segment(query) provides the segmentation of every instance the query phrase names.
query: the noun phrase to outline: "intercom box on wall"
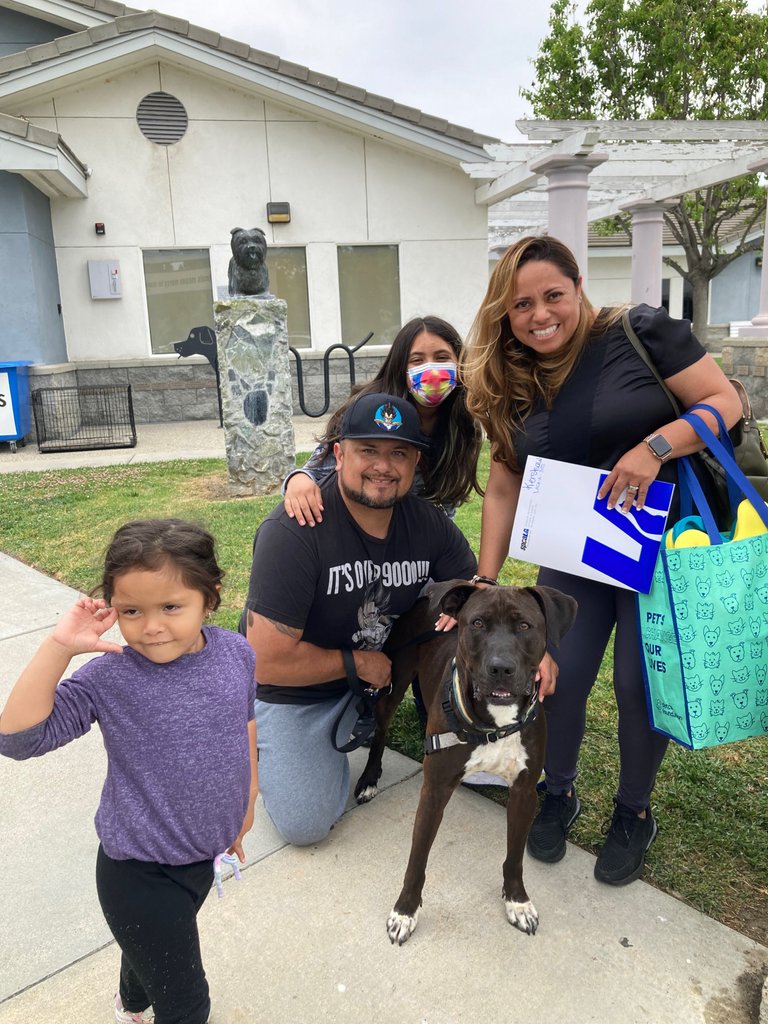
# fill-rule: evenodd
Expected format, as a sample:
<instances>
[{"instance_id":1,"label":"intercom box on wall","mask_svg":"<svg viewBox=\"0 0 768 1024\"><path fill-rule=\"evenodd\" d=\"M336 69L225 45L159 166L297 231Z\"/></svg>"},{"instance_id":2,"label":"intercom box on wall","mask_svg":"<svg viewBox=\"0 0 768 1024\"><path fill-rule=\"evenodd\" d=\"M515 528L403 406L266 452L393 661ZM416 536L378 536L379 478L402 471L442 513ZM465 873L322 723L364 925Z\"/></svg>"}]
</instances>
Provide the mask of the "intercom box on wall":
<instances>
[{"instance_id":1,"label":"intercom box on wall","mask_svg":"<svg viewBox=\"0 0 768 1024\"><path fill-rule=\"evenodd\" d=\"M110 299L118 299L122 297L122 286L119 261L99 260L87 260L91 296L93 300Z\"/></svg>"}]
</instances>

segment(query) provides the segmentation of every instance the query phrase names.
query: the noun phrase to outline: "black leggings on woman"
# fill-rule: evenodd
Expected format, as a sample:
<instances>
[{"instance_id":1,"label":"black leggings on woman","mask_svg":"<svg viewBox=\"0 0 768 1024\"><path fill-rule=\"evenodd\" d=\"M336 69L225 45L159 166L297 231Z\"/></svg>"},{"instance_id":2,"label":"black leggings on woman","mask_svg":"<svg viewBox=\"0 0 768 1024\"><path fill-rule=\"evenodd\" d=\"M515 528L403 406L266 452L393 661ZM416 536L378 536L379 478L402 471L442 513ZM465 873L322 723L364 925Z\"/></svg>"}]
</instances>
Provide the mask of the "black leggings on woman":
<instances>
[{"instance_id":1,"label":"black leggings on woman","mask_svg":"<svg viewBox=\"0 0 768 1024\"><path fill-rule=\"evenodd\" d=\"M616 795L619 802L639 813L648 806L658 771L668 744L668 738L650 729L642 671L634 592L542 567L537 583L558 589L575 598L579 605L575 624L553 652L559 667L556 693L544 701L548 732L545 768L548 791L554 794L567 793L576 777L578 756L585 729L587 699L595 681L612 629L616 625L613 680L618 710L618 735L620 758L620 776Z\"/></svg>"},{"instance_id":2,"label":"black leggings on woman","mask_svg":"<svg viewBox=\"0 0 768 1024\"><path fill-rule=\"evenodd\" d=\"M213 861L173 866L135 860L115 860L108 857L100 846L97 857L96 876L98 897L109 928L122 952L119 992L124 1009L137 1014L153 1004L156 1024L207 1024L210 1012L208 985L202 963L196 917L210 890L213 880Z\"/></svg>"}]
</instances>

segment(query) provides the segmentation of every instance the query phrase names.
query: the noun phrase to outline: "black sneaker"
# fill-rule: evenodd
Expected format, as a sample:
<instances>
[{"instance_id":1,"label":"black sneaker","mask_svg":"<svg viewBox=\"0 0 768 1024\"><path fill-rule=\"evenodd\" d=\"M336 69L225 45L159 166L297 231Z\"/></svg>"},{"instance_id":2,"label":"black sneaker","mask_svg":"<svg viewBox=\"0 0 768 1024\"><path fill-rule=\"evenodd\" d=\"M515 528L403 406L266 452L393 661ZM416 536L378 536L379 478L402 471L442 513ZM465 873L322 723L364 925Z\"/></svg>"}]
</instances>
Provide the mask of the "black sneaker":
<instances>
[{"instance_id":1,"label":"black sneaker","mask_svg":"<svg viewBox=\"0 0 768 1024\"><path fill-rule=\"evenodd\" d=\"M595 878L607 884L617 886L627 884L641 876L643 870L645 854L655 839L658 831L656 821L647 807L645 819L639 817L635 811L621 804L614 799L615 806L613 816L607 831L605 843L599 852L594 870Z\"/></svg>"},{"instance_id":2,"label":"black sneaker","mask_svg":"<svg viewBox=\"0 0 768 1024\"><path fill-rule=\"evenodd\" d=\"M559 862L564 856L566 851L566 834L581 812L581 805L573 786L571 795L546 793L540 810L532 825L527 842L527 849L530 855L538 860L549 863Z\"/></svg>"}]
</instances>

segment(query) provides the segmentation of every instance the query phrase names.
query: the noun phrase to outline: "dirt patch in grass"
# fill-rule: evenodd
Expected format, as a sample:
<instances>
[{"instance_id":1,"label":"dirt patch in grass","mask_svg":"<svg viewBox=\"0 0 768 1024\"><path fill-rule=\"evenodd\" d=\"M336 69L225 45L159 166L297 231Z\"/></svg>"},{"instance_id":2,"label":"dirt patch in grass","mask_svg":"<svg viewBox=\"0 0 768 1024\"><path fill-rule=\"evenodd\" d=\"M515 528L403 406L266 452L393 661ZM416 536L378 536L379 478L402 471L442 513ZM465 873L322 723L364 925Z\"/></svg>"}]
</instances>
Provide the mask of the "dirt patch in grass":
<instances>
[{"instance_id":1,"label":"dirt patch in grass","mask_svg":"<svg viewBox=\"0 0 768 1024\"><path fill-rule=\"evenodd\" d=\"M276 502L279 498L279 492L272 495L234 495L229 492L228 476L225 470L190 479L185 484L185 496L191 500L202 501L223 502L227 501L248 502L255 501L265 497L271 498Z\"/></svg>"}]
</instances>

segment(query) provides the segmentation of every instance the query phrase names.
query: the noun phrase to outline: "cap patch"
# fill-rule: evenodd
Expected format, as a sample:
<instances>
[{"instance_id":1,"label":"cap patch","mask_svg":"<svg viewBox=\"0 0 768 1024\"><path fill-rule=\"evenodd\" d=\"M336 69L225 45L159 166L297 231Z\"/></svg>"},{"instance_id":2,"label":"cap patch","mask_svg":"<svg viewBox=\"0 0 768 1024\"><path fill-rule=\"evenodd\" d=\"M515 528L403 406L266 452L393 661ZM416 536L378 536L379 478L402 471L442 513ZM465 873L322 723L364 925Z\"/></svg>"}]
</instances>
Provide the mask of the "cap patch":
<instances>
[{"instance_id":1,"label":"cap patch","mask_svg":"<svg viewBox=\"0 0 768 1024\"><path fill-rule=\"evenodd\" d=\"M401 413L391 402L387 402L378 407L374 415L374 420L377 425L388 431L396 431L402 426L403 422Z\"/></svg>"}]
</instances>

